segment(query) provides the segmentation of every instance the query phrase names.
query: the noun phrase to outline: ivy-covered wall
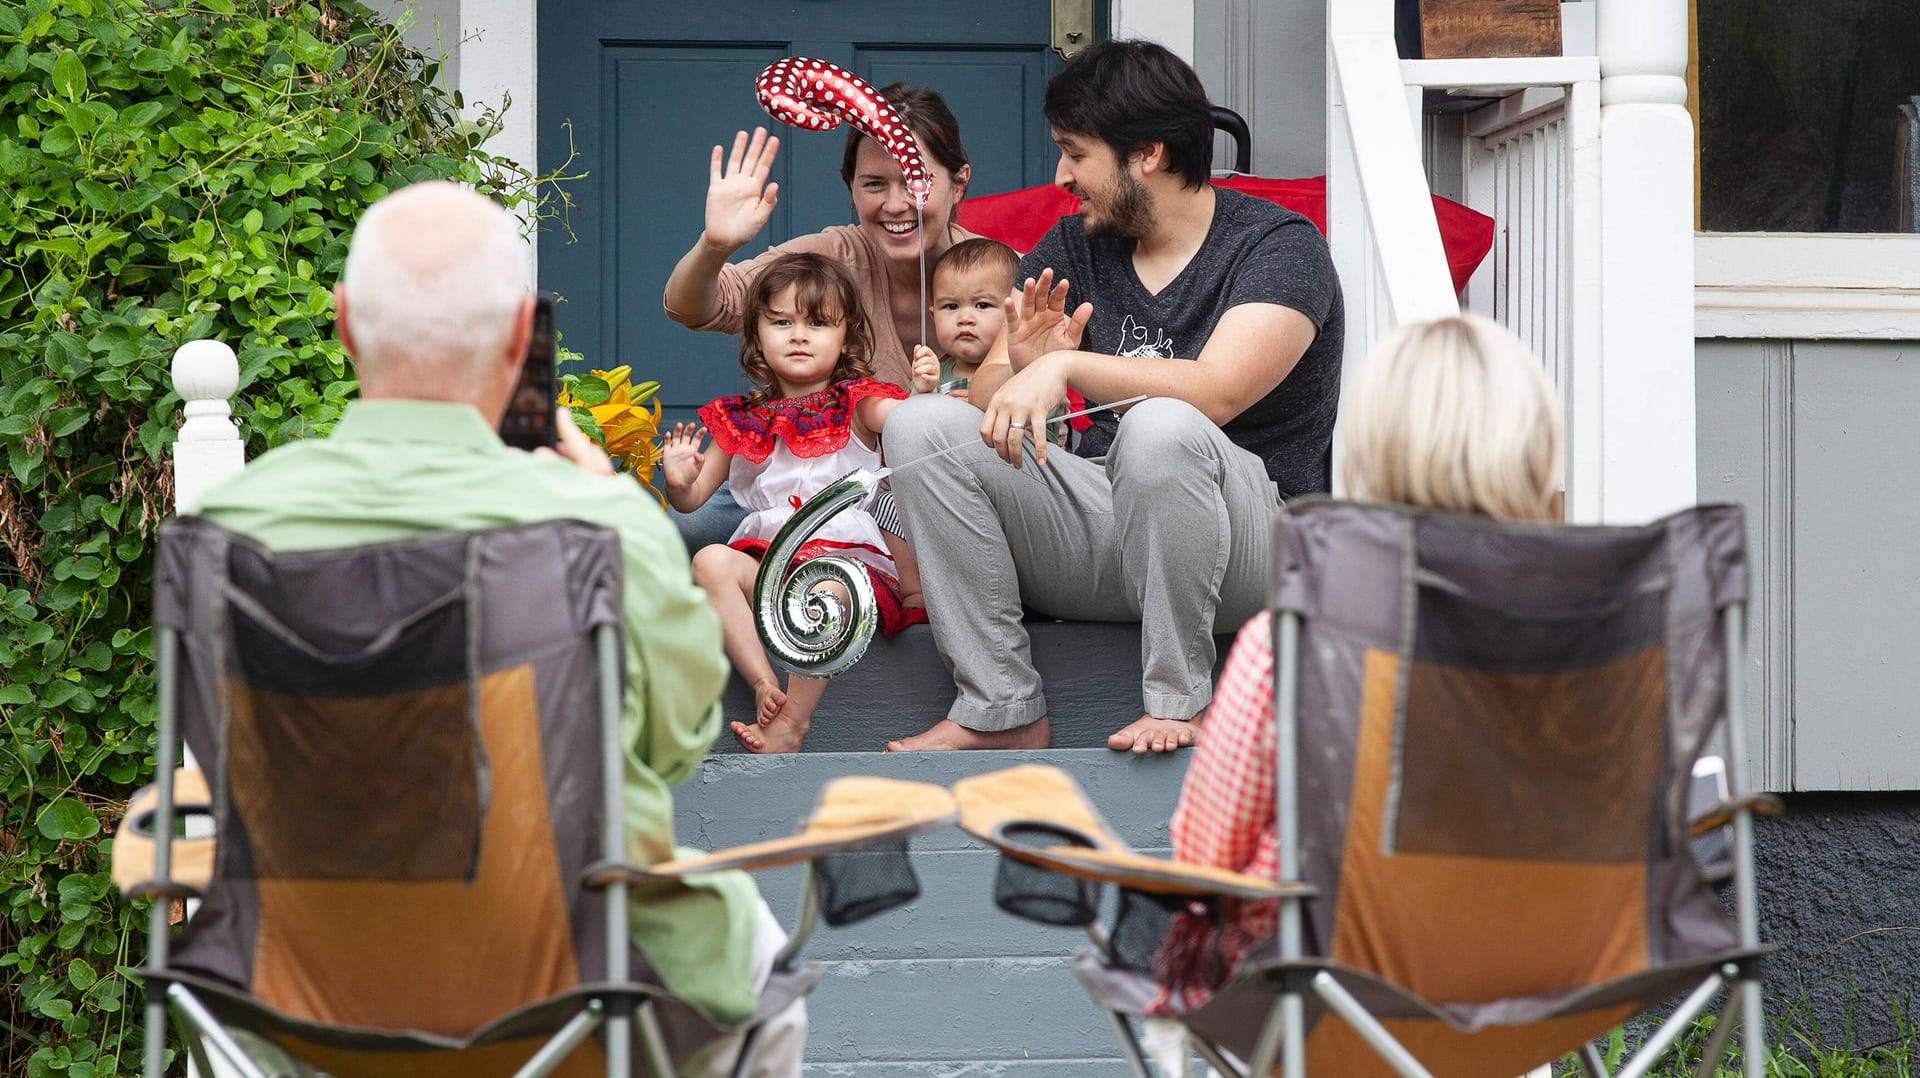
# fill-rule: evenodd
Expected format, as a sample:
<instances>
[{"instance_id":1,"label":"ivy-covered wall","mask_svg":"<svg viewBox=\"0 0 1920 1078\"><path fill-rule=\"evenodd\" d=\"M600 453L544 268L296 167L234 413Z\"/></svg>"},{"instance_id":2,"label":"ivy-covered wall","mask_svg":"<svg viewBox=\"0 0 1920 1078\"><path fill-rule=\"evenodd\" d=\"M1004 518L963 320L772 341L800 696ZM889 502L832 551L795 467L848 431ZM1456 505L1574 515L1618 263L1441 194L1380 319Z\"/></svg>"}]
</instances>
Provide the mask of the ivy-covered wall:
<instances>
[{"instance_id":1,"label":"ivy-covered wall","mask_svg":"<svg viewBox=\"0 0 1920 1078\"><path fill-rule=\"evenodd\" d=\"M0 991L0 1075L105 1078L139 1071L141 990L128 974L143 961L143 904L122 902L109 883L110 834L128 794L150 777L155 716L149 619L152 542L171 501L167 452L180 412L167 375L172 350L189 339L216 336L237 349L242 381L235 408L251 454L330 428L354 388L350 364L332 335L330 294L358 213L385 192L425 178L460 178L512 206L535 196L537 179L479 150L492 118L465 123L428 63L357 2L10 0L0 6L0 570Z\"/></svg>"}]
</instances>

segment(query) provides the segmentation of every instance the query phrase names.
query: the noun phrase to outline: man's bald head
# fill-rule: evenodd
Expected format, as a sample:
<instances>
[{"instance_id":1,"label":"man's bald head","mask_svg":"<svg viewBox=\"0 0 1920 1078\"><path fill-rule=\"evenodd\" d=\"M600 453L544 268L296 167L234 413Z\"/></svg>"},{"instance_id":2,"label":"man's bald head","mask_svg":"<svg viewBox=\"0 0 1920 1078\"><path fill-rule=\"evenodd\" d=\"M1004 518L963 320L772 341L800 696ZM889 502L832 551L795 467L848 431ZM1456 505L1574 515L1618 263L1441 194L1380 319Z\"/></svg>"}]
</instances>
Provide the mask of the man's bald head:
<instances>
[{"instance_id":1,"label":"man's bald head","mask_svg":"<svg viewBox=\"0 0 1920 1078\"><path fill-rule=\"evenodd\" d=\"M516 322L529 294L524 244L512 215L481 195L451 183L436 181L413 185L381 199L364 213L353 235L340 288L343 333L367 395L472 401L498 381L498 365L516 338Z\"/></svg>"}]
</instances>

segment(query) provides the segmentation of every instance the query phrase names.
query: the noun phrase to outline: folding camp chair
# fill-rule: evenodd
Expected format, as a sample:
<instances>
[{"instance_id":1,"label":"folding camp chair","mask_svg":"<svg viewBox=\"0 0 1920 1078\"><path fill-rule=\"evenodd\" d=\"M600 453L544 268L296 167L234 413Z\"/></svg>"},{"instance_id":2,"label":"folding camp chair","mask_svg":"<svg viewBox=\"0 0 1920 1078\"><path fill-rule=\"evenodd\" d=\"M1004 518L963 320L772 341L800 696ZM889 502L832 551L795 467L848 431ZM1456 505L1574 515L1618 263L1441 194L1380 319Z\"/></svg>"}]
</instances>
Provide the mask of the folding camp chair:
<instances>
[{"instance_id":1,"label":"folding camp chair","mask_svg":"<svg viewBox=\"0 0 1920 1078\"><path fill-rule=\"evenodd\" d=\"M615 533L572 520L444 534L335 550L280 553L191 516L165 525L155 577L159 699L158 786L136 797L116 843L115 877L128 896L150 896L146 1076L161 1078L170 1003L204 1075L210 1055L248 1078L267 1073L234 1033L336 1078L673 1074L673 1066L722 1034L664 988L630 940L628 902L681 898L676 879L705 870L811 862L802 919L763 993L735 1071L746 1074L759 1024L813 987L821 967L796 960L817 915L846 924L917 894L904 849L909 836L953 821L951 796L935 785L837 779L800 836L688 862L626 866L621 560ZM175 780L177 734L182 731L212 781ZM171 840L182 813L211 815L215 839ZM194 898L200 904L174 949L167 924L171 900Z\"/></svg>"},{"instance_id":2,"label":"folding camp chair","mask_svg":"<svg viewBox=\"0 0 1920 1078\"><path fill-rule=\"evenodd\" d=\"M1523 525L1388 506L1309 499L1289 506L1277 526L1273 616L1277 763L1278 933L1243 959L1208 1002L1177 1016L1201 1056L1227 1074L1283 1074L1500 1076L1518 1074L1577 1050L1591 1075L1605 1074L1590 1039L1685 990L1688 994L1619 1074L1643 1075L1724 987L1728 996L1705 1052L1707 1074L1739 1027L1746 1075L1765 1073L1750 815L1777 802L1739 793L1691 826L1684 810L1694 762L1723 718L1731 776L1745 758L1738 715L1746 571L1742 516L1737 506L1698 507L1639 529ZM1008 807L1005 773L956 786L964 828L1003 850L1002 907L1055 909L1090 880L1121 885L1120 917L1075 964L1085 986L1112 1017L1136 1075L1147 1071L1125 1016L1145 1010L1167 968L1196 969L1195 952L1218 954L1220 897L1257 898L1256 882L1239 877L1214 888L1183 872L1175 901L1149 901L1171 869L1114 849L1070 787ZM1696 862L1688 835L1732 821L1734 920L1730 923ZM1095 899L1081 892L1070 922L1085 923ZM1194 943L1193 922L1214 926L1208 943ZM1188 934L1166 933L1175 914Z\"/></svg>"}]
</instances>

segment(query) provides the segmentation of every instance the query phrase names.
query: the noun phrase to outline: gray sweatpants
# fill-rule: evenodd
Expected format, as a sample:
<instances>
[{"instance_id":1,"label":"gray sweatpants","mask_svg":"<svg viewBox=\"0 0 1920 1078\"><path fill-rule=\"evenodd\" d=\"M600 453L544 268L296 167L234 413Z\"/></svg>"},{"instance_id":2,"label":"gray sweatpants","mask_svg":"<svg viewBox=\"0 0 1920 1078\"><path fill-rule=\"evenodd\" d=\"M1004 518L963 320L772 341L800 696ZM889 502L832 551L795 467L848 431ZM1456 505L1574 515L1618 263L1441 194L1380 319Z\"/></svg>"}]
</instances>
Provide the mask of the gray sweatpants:
<instances>
[{"instance_id":1,"label":"gray sweatpants","mask_svg":"<svg viewBox=\"0 0 1920 1078\"><path fill-rule=\"evenodd\" d=\"M930 394L911 397L889 416L884 436L892 484L911 530L936 643L959 690L948 718L972 730L997 731L1028 725L1049 712L1022 622L1023 605L1051 618L1142 623L1143 709L1154 717L1185 720L1199 713L1212 698L1213 633L1233 631L1257 611L1263 603L1277 493L1259 458L1235 445L1197 409L1176 399L1149 399L1128 411L1107 457L1087 460L1055 448L1039 467L1029 445L1022 469L1011 468L979 439L980 411L961 401ZM965 445L941 460L910 467L910 461Z\"/></svg>"}]
</instances>

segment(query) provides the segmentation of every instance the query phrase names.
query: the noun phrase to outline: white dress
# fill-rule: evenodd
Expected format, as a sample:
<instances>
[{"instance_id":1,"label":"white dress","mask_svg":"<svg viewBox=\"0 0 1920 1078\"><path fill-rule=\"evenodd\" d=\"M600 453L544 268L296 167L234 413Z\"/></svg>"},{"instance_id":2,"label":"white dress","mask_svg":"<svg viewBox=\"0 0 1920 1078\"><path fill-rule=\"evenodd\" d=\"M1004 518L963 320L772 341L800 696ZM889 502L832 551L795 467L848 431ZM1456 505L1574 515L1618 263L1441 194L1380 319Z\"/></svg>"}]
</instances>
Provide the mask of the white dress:
<instances>
[{"instance_id":1,"label":"white dress","mask_svg":"<svg viewBox=\"0 0 1920 1078\"><path fill-rule=\"evenodd\" d=\"M700 416L720 449L731 454L729 484L735 498L748 513L729 541L729 545L757 553L764 550L804 501L855 469L877 470L883 465L879 449L866 447L851 429L853 405L868 396L904 397L900 388L866 378L842 383L808 396L769 401L748 409L740 397L721 398L700 409ZM860 561L892 579L897 572L878 525L864 508L850 507L833 516L802 548L798 561L827 554L841 554Z\"/></svg>"}]
</instances>

